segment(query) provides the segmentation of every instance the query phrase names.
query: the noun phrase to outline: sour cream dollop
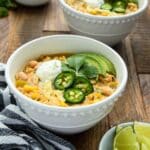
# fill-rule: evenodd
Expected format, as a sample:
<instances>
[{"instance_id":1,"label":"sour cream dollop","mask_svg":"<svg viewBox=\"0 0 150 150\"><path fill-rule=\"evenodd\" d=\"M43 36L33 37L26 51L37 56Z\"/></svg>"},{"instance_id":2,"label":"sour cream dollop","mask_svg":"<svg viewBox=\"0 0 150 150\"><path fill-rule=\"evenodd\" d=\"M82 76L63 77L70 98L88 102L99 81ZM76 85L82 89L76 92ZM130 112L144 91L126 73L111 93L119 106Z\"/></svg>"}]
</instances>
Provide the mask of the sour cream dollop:
<instances>
[{"instance_id":1,"label":"sour cream dollop","mask_svg":"<svg viewBox=\"0 0 150 150\"><path fill-rule=\"evenodd\" d=\"M49 81L49 80L53 81L56 77L62 70L61 65L61 61L57 60L49 60L51 61L44 62L38 67L36 71L36 75L39 77L42 82Z\"/></svg>"},{"instance_id":2,"label":"sour cream dollop","mask_svg":"<svg viewBox=\"0 0 150 150\"><path fill-rule=\"evenodd\" d=\"M103 5L104 1L105 0L85 0L86 3L92 7L100 7L102 3Z\"/></svg>"}]
</instances>

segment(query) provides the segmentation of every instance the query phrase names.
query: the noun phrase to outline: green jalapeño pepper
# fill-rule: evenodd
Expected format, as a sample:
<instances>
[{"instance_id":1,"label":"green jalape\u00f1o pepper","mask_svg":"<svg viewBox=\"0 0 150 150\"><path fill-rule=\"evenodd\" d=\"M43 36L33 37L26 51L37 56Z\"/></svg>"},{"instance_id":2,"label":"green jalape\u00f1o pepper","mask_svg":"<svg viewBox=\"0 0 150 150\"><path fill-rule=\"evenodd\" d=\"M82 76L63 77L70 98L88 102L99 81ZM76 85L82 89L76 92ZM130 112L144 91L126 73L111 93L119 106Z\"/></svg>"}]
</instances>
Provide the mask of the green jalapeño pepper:
<instances>
[{"instance_id":1,"label":"green jalape\u00f1o pepper","mask_svg":"<svg viewBox=\"0 0 150 150\"><path fill-rule=\"evenodd\" d=\"M104 10L112 10L112 5L109 3L105 3L101 5L100 8Z\"/></svg>"},{"instance_id":2,"label":"green jalape\u00f1o pepper","mask_svg":"<svg viewBox=\"0 0 150 150\"><path fill-rule=\"evenodd\" d=\"M127 3L124 1L122 1L118 0L120 1L115 1L113 4L113 11L114 11L118 13L125 13L126 9L126 7Z\"/></svg>"},{"instance_id":3,"label":"green jalape\u00f1o pepper","mask_svg":"<svg viewBox=\"0 0 150 150\"><path fill-rule=\"evenodd\" d=\"M126 10L123 8L119 7L115 7L114 9L113 7L113 11L117 13L125 13Z\"/></svg>"},{"instance_id":4,"label":"green jalape\u00f1o pepper","mask_svg":"<svg viewBox=\"0 0 150 150\"><path fill-rule=\"evenodd\" d=\"M124 8L125 9L127 5L127 2L119 0L118 0L113 3L113 7L117 7Z\"/></svg>"},{"instance_id":5,"label":"green jalape\u00f1o pepper","mask_svg":"<svg viewBox=\"0 0 150 150\"><path fill-rule=\"evenodd\" d=\"M75 104L80 103L85 99L85 94L79 89L73 88L69 88L71 89L66 89L64 92L64 97L67 103Z\"/></svg>"},{"instance_id":6,"label":"green jalape\u00f1o pepper","mask_svg":"<svg viewBox=\"0 0 150 150\"><path fill-rule=\"evenodd\" d=\"M73 87L79 89L83 92L86 94L84 95L87 95L93 92L93 87L89 80L83 77L76 77L75 81L73 85Z\"/></svg>"},{"instance_id":7,"label":"green jalape\u00f1o pepper","mask_svg":"<svg viewBox=\"0 0 150 150\"><path fill-rule=\"evenodd\" d=\"M71 86L72 85L75 78L75 74L72 72L66 71L64 72L63 72L57 75L57 76L54 81L54 86L56 89L63 90Z\"/></svg>"}]
</instances>

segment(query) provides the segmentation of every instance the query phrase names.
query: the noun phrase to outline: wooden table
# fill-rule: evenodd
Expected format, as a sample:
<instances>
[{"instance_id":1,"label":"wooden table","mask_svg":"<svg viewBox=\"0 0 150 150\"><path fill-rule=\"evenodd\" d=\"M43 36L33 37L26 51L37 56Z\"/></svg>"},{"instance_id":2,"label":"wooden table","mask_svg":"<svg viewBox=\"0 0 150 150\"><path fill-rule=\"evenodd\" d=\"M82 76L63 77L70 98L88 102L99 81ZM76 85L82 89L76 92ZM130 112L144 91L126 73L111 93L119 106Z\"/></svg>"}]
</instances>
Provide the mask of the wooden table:
<instances>
[{"instance_id":1,"label":"wooden table","mask_svg":"<svg viewBox=\"0 0 150 150\"><path fill-rule=\"evenodd\" d=\"M129 77L127 87L125 92L123 96L119 100L116 104L115 107L111 113L93 128L83 133L76 135L68 136L64 136L64 138L69 140L76 146L77 150L97 150L99 142L103 134L111 127L119 123L137 120L150 122L150 6L146 13L139 19L135 29L133 31L127 38L113 48L123 57L128 67ZM56 10L58 14L57 8L53 7L52 9L52 5L42 6L43 7L34 8L20 7L15 11L10 12L9 17L4 18L0 20L0 62L6 62L9 57L16 49L18 47L24 43L41 36L55 34L69 33L68 29L60 32L54 30L49 32L48 28L48 22L58 17L52 14L51 9ZM56 25L59 20L55 20Z\"/></svg>"}]
</instances>

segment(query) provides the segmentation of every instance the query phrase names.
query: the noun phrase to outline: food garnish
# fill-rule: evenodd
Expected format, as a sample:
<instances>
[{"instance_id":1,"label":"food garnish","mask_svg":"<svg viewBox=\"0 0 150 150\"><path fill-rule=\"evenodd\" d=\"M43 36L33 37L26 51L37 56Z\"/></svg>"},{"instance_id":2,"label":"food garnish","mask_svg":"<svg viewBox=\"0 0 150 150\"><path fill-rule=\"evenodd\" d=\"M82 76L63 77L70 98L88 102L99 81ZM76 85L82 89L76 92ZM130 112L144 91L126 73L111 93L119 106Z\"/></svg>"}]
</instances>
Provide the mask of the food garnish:
<instances>
[{"instance_id":1,"label":"food garnish","mask_svg":"<svg viewBox=\"0 0 150 150\"><path fill-rule=\"evenodd\" d=\"M85 99L85 95L84 92L83 92L79 89L74 88L70 88L64 91L64 97L67 103L75 104L80 103Z\"/></svg>"},{"instance_id":2,"label":"food garnish","mask_svg":"<svg viewBox=\"0 0 150 150\"><path fill-rule=\"evenodd\" d=\"M56 89L63 90L70 87L73 83L75 78L75 76L74 72L69 72L65 71L67 72L63 72L58 75L55 79L54 82L54 86Z\"/></svg>"},{"instance_id":3,"label":"food garnish","mask_svg":"<svg viewBox=\"0 0 150 150\"><path fill-rule=\"evenodd\" d=\"M115 74L115 70L113 64L106 58L104 56L98 55L94 53L79 53L81 54L76 54L71 56L67 58L66 62L63 62L62 67L63 72L58 75L54 81L54 86L56 89L63 90L67 88L73 88L81 90L84 94L85 95L87 95L93 92L94 90L93 85L92 85L90 80L93 79L97 79L99 75L101 75L105 76L107 72L111 73L111 72ZM67 103L68 100L66 98L66 96L64 96L64 97ZM76 102L78 103L80 102L78 101ZM76 101L74 101L75 104Z\"/></svg>"}]
</instances>

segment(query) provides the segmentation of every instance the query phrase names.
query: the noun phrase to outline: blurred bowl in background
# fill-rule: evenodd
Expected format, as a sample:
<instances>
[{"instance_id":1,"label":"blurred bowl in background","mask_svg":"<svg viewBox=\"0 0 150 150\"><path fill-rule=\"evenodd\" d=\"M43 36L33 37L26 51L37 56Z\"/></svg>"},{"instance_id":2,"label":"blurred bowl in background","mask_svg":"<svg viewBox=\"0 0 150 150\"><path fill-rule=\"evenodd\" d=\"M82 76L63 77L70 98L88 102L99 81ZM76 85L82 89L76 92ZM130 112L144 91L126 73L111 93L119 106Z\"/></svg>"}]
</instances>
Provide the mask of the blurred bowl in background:
<instances>
[{"instance_id":1,"label":"blurred bowl in background","mask_svg":"<svg viewBox=\"0 0 150 150\"><path fill-rule=\"evenodd\" d=\"M59 0L62 8L63 8L64 15L70 28L72 32L78 34L94 38L103 42L109 45L114 45L116 44L126 37L132 30L135 25L136 21L143 13L147 7L148 5L148 0L138 0L139 4L139 9L135 12L129 14L118 16L99 16L93 15L86 13L81 12L73 8L66 3L65 0Z\"/></svg>"},{"instance_id":2,"label":"blurred bowl in background","mask_svg":"<svg viewBox=\"0 0 150 150\"><path fill-rule=\"evenodd\" d=\"M15 1L23 5L32 6L38 6L43 5L49 2L49 0L17 0Z\"/></svg>"}]
</instances>

